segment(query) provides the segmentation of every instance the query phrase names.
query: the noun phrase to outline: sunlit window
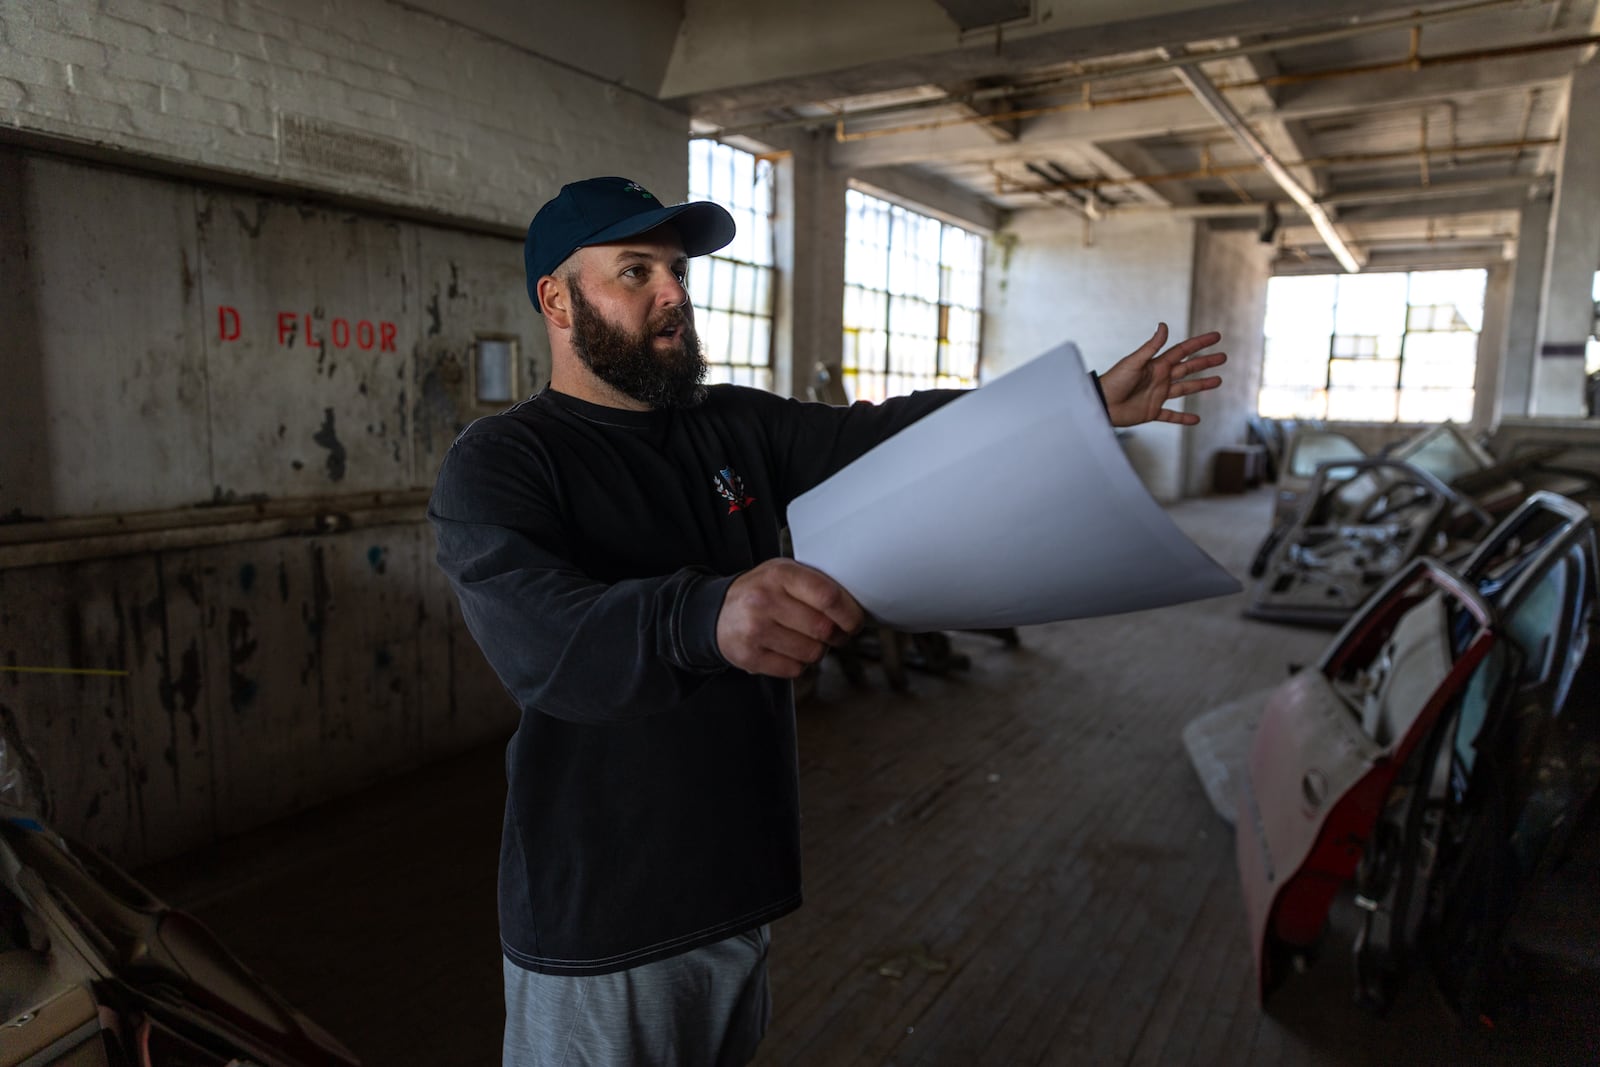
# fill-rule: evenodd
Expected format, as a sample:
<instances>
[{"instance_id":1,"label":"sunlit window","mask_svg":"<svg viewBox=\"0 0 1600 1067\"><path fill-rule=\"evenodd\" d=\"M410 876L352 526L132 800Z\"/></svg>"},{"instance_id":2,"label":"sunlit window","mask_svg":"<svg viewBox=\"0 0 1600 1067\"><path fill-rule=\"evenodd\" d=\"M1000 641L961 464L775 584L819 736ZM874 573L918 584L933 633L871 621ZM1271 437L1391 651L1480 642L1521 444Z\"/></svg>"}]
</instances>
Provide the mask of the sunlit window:
<instances>
[{"instance_id":1,"label":"sunlit window","mask_svg":"<svg viewBox=\"0 0 1600 1067\"><path fill-rule=\"evenodd\" d=\"M772 390L771 356L773 329L773 171L771 163L741 150L706 139L690 141L690 200L712 200L729 210L738 226L734 241L717 253L691 262L689 286L696 322L708 364L708 382L731 383Z\"/></svg>"},{"instance_id":2,"label":"sunlit window","mask_svg":"<svg viewBox=\"0 0 1600 1067\"><path fill-rule=\"evenodd\" d=\"M1591 336L1586 342L1586 374L1593 375L1600 372L1600 341ZM1600 270L1594 276L1592 287L1592 297L1596 310L1596 320L1600 320Z\"/></svg>"},{"instance_id":3,"label":"sunlit window","mask_svg":"<svg viewBox=\"0 0 1600 1067\"><path fill-rule=\"evenodd\" d=\"M852 189L847 192L846 274L842 366L845 388L850 400L879 400L924 388L970 388L977 382L980 353L982 270L985 240L979 235Z\"/></svg>"},{"instance_id":4,"label":"sunlit window","mask_svg":"<svg viewBox=\"0 0 1600 1067\"><path fill-rule=\"evenodd\" d=\"M1262 386L1258 398L1258 412L1267 417L1389 422L1468 422L1472 416L1478 337L1482 324L1486 272L1482 270L1273 277L1269 282Z\"/></svg>"}]
</instances>

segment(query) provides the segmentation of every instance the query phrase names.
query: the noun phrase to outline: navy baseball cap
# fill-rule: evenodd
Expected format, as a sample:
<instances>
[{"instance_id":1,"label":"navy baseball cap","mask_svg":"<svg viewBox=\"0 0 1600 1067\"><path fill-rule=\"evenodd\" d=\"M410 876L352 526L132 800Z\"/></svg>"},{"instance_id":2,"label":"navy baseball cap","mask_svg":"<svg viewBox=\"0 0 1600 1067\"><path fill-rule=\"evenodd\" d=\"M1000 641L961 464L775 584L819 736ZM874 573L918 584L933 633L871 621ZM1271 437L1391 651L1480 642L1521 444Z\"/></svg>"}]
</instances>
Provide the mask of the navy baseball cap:
<instances>
[{"instance_id":1,"label":"navy baseball cap","mask_svg":"<svg viewBox=\"0 0 1600 1067\"><path fill-rule=\"evenodd\" d=\"M542 313L537 295L537 283L581 247L630 238L668 222L674 223L688 257L704 255L721 248L732 240L737 228L730 214L718 204L704 201L665 206L638 183L622 177L607 176L565 184L558 195L541 207L529 226L524 248L527 290L534 307Z\"/></svg>"}]
</instances>

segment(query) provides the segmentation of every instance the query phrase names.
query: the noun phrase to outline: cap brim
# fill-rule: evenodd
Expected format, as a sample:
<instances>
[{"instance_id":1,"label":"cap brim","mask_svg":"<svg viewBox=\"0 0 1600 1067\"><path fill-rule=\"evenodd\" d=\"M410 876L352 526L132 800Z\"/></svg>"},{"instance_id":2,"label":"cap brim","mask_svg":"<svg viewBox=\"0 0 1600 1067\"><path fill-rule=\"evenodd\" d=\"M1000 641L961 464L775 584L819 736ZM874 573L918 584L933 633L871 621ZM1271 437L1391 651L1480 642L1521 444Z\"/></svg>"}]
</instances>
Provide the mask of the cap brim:
<instances>
[{"instance_id":1,"label":"cap brim","mask_svg":"<svg viewBox=\"0 0 1600 1067\"><path fill-rule=\"evenodd\" d=\"M668 223L675 226L687 256L694 257L717 251L727 245L735 236L736 225L731 215L719 205L708 201L700 201L666 207L632 216L587 238L583 246L613 242L642 234Z\"/></svg>"},{"instance_id":2,"label":"cap brim","mask_svg":"<svg viewBox=\"0 0 1600 1067\"><path fill-rule=\"evenodd\" d=\"M700 201L666 207L633 215L591 235L558 257L538 266L528 266L526 280L529 297L536 311L542 312L537 292L538 279L552 273L579 248L622 240L642 234L668 223L674 224L687 256L693 257L709 254L727 245L735 237L736 225L731 215L721 206L709 201Z\"/></svg>"}]
</instances>

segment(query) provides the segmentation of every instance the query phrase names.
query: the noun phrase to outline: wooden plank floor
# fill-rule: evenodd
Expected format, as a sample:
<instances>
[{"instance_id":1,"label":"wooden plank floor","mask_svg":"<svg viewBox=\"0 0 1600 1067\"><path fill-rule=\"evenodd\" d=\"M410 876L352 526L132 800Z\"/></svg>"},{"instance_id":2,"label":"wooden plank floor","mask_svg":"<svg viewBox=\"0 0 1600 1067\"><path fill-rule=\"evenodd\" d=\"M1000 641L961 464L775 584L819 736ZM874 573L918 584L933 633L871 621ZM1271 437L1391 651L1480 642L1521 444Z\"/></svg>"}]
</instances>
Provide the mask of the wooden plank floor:
<instances>
[{"instance_id":1,"label":"wooden plank floor","mask_svg":"<svg viewBox=\"0 0 1600 1067\"><path fill-rule=\"evenodd\" d=\"M775 1015L761 1064L1191 1064L1328 1065L1600 1063L1600 1019L1567 1016L1530 1034L1486 1036L1456 1028L1422 981L1413 981L1388 1019L1375 1019L1350 1004L1345 951L1335 939L1309 972L1288 983L1266 1015L1257 1007L1229 828L1210 810L1178 735L1196 713L1284 678L1287 664L1313 661L1329 635L1241 619L1235 597L1142 614L1029 628L1018 651L977 635L957 638L973 668L947 679L913 675L911 694L852 689L832 667L800 714L807 904L774 927L772 965ZM492 747L146 873L154 889L197 912L250 964L373 1065L496 1064L501 1014L493 878L503 792L500 748ZM1267 521L1269 490L1242 497L1186 502L1172 512L1188 534L1239 575Z\"/></svg>"}]
</instances>

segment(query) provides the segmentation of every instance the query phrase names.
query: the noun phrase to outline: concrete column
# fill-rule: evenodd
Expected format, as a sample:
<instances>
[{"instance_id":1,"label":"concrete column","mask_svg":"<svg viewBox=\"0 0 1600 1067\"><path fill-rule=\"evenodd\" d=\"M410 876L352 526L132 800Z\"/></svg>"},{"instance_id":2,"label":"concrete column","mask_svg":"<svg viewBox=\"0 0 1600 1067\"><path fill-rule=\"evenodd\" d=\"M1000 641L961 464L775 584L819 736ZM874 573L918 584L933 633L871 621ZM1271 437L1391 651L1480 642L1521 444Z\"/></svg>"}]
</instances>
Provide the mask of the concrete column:
<instances>
[{"instance_id":1,"label":"concrete column","mask_svg":"<svg viewBox=\"0 0 1600 1067\"><path fill-rule=\"evenodd\" d=\"M842 308L845 264L846 176L828 164L827 143L823 136L798 135L784 145L790 154L778 168L776 258L779 271L774 346L774 389L779 392L807 399L818 361L837 366L842 354Z\"/></svg>"},{"instance_id":2,"label":"concrete column","mask_svg":"<svg viewBox=\"0 0 1600 1067\"><path fill-rule=\"evenodd\" d=\"M1182 430L1180 438L1184 455L1183 497L1209 494L1216 452L1221 447L1245 443L1249 417L1255 413L1264 357L1264 324L1266 295L1273 245L1260 242L1254 229L1225 231L1197 223L1191 280L1191 305L1187 332L1180 335L1178 323L1171 324L1173 339L1214 330L1223 333L1221 348L1229 353L1220 388L1188 398L1181 409L1201 416L1201 424Z\"/></svg>"},{"instance_id":3,"label":"concrete column","mask_svg":"<svg viewBox=\"0 0 1600 1067\"><path fill-rule=\"evenodd\" d=\"M1533 377L1551 212L1551 200L1542 197L1525 204L1521 210L1511 282L1510 310L1508 315L1504 356L1500 364L1499 417L1524 417L1530 414Z\"/></svg>"},{"instance_id":4,"label":"concrete column","mask_svg":"<svg viewBox=\"0 0 1600 1067\"><path fill-rule=\"evenodd\" d=\"M1582 416L1585 412L1583 389L1585 343L1591 329L1593 276L1600 263L1600 121L1600 63L1592 60L1575 71L1569 81L1565 125L1551 219L1551 235L1547 254L1538 353L1533 379L1531 412L1543 416Z\"/></svg>"},{"instance_id":5,"label":"concrete column","mask_svg":"<svg viewBox=\"0 0 1600 1067\"><path fill-rule=\"evenodd\" d=\"M1473 414L1470 425L1475 431L1488 429L1499 423L1500 403L1497 388L1501 380L1501 371L1506 352L1507 332L1511 308L1513 265L1501 263L1489 268L1484 299L1484 311L1477 352Z\"/></svg>"}]
</instances>

